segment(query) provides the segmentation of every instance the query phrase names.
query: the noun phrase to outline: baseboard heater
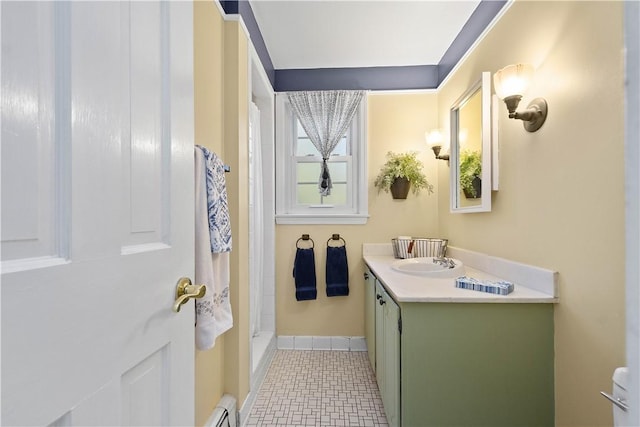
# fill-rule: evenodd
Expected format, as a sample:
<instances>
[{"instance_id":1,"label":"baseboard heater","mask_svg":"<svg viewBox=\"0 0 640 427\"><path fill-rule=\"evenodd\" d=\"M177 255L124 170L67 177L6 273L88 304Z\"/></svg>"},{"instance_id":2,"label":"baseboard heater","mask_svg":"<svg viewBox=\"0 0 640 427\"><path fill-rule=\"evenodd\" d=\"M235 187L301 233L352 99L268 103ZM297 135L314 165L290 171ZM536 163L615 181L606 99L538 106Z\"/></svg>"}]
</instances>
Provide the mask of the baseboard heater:
<instances>
[{"instance_id":1,"label":"baseboard heater","mask_svg":"<svg viewBox=\"0 0 640 427\"><path fill-rule=\"evenodd\" d=\"M221 398L213 412L207 424L210 427L237 427L237 413L236 400L233 396L226 394Z\"/></svg>"}]
</instances>

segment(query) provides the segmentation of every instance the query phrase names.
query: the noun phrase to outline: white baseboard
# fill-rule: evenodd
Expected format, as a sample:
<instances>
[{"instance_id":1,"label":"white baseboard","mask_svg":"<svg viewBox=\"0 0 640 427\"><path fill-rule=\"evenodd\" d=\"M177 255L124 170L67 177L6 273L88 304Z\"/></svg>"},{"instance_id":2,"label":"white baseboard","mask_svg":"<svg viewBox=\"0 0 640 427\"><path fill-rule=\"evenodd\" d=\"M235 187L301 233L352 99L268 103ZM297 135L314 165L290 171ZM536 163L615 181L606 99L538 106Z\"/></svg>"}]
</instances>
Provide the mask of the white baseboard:
<instances>
[{"instance_id":1,"label":"white baseboard","mask_svg":"<svg viewBox=\"0 0 640 427\"><path fill-rule=\"evenodd\" d=\"M277 341L277 345L278 349L289 350L322 350L345 351L367 351L365 338L357 336L352 337L344 336L278 336Z\"/></svg>"}]
</instances>

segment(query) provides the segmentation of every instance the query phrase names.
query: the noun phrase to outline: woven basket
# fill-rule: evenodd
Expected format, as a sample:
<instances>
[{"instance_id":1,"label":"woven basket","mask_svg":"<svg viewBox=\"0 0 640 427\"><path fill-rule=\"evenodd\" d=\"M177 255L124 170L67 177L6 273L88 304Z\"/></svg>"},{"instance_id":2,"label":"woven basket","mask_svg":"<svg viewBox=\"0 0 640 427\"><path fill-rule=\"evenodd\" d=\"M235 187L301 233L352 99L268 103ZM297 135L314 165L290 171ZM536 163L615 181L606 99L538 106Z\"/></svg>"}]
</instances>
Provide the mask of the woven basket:
<instances>
[{"instance_id":1,"label":"woven basket","mask_svg":"<svg viewBox=\"0 0 640 427\"><path fill-rule=\"evenodd\" d=\"M405 239L393 238L392 242L394 257L402 259L408 258L427 257L444 257L446 254L448 239L432 238L427 238L413 237Z\"/></svg>"}]
</instances>

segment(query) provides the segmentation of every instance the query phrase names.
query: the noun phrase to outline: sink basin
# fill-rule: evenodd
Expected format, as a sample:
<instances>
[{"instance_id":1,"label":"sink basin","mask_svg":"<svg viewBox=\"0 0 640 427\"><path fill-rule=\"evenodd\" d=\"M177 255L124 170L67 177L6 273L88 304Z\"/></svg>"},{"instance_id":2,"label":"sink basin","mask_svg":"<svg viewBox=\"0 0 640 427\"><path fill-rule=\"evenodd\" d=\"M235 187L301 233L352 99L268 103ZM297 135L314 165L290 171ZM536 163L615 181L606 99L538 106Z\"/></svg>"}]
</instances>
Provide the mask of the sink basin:
<instances>
[{"instance_id":1,"label":"sink basin","mask_svg":"<svg viewBox=\"0 0 640 427\"><path fill-rule=\"evenodd\" d=\"M391 265L392 269L402 273L427 277L442 278L452 278L462 276L465 274L464 266L460 260L450 258L446 258L454 261L455 267L451 268L434 262L434 257L421 257L417 258L404 259L396 261Z\"/></svg>"}]
</instances>

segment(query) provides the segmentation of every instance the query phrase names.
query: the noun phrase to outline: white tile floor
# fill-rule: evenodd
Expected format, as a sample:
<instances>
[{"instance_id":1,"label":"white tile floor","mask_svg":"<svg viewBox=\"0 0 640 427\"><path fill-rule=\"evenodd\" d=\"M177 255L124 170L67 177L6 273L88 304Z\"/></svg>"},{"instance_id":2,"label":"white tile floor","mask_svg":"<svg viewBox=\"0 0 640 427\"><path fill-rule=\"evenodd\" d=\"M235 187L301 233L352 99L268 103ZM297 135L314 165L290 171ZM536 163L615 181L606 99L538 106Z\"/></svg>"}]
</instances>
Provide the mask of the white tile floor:
<instances>
[{"instance_id":1,"label":"white tile floor","mask_svg":"<svg viewBox=\"0 0 640 427\"><path fill-rule=\"evenodd\" d=\"M246 427L263 426L359 426L386 427L387 423L384 413L379 391L366 352L326 351L278 350L268 371L246 423Z\"/></svg>"}]
</instances>

